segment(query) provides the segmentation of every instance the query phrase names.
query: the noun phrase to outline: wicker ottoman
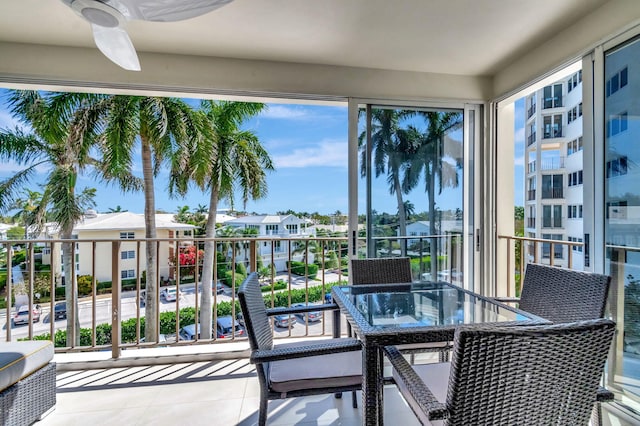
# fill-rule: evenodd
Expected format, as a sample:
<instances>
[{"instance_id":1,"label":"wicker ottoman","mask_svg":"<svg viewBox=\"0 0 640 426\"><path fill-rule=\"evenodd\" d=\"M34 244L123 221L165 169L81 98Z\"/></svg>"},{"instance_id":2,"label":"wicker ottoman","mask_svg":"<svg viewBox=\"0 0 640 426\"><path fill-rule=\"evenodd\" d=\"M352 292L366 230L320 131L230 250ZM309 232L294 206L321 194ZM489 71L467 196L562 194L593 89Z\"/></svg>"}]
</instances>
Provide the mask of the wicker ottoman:
<instances>
[{"instance_id":1,"label":"wicker ottoman","mask_svg":"<svg viewBox=\"0 0 640 426\"><path fill-rule=\"evenodd\" d=\"M30 425L52 410L56 403L55 386L55 364L51 362L54 353L52 341L21 341L0 344L0 425Z\"/></svg>"}]
</instances>

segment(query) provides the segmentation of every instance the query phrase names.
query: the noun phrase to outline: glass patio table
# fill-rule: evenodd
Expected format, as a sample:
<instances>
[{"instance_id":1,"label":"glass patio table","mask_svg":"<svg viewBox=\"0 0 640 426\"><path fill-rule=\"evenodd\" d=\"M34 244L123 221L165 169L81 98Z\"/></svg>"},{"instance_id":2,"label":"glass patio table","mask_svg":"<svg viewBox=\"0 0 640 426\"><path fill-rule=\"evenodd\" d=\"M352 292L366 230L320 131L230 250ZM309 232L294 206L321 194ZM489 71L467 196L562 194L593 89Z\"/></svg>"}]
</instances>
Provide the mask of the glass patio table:
<instances>
[{"instance_id":1,"label":"glass patio table","mask_svg":"<svg viewBox=\"0 0 640 426\"><path fill-rule=\"evenodd\" d=\"M426 283L360 285L354 286L333 286L332 297L341 310L334 311L334 337L340 336L340 313L344 314L348 322L363 345L363 381L362 385L363 425L383 425L383 346L394 345L452 341L457 327L461 325L502 326L516 326L550 324L547 320L450 284L441 282Z\"/></svg>"}]
</instances>

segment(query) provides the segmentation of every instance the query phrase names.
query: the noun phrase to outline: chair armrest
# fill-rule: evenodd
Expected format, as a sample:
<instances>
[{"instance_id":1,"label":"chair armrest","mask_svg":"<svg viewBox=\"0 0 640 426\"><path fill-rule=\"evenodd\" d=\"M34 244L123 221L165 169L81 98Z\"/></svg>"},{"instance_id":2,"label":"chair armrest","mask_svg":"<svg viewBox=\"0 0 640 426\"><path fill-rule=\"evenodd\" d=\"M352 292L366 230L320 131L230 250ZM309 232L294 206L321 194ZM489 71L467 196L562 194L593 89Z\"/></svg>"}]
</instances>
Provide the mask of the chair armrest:
<instances>
[{"instance_id":1,"label":"chair armrest","mask_svg":"<svg viewBox=\"0 0 640 426\"><path fill-rule=\"evenodd\" d=\"M520 298L514 297L493 297L494 300L505 303L516 303L520 301Z\"/></svg>"},{"instance_id":2,"label":"chair armrest","mask_svg":"<svg viewBox=\"0 0 640 426\"><path fill-rule=\"evenodd\" d=\"M612 401L614 400L614 396L613 392L612 392L607 389L603 387L599 387L597 391L596 398L597 402L605 402Z\"/></svg>"},{"instance_id":3,"label":"chair armrest","mask_svg":"<svg viewBox=\"0 0 640 426\"><path fill-rule=\"evenodd\" d=\"M362 349L361 342L355 339L327 339L325 343L308 345L279 348L268 350L256 350L250 355L250 363L261 363L296 358L309 357L342 352L357 351Z\"/></svg>"},{"instance_id":4,"label":"chair armrest","mask_svg":"<svg viewBox=\"0 0 640 426\"><path fill-rule=\"evenodd\" d=\"M396 346L388 346L384 348L385 353L399 377L403 382L403 386L409 393L411 398L419 403L420 408L429 420L442 420L447 418L449 414L446 405L437 400L431 391L400 352Z\"/></svg>"},{"instance_id":5,"label":"chair armrest","mask_svg":"<svg viewBox=\"0 0 640 426\"><path fill-rule=\"evenodd\" d=\"M334 310L338 310L340 308L334 303L329 304L301 306L297 307L280 307L267 309L267 316L272 316L284 314L290 314L311 312L320 311Z\"/></svg>"}]
</instances>

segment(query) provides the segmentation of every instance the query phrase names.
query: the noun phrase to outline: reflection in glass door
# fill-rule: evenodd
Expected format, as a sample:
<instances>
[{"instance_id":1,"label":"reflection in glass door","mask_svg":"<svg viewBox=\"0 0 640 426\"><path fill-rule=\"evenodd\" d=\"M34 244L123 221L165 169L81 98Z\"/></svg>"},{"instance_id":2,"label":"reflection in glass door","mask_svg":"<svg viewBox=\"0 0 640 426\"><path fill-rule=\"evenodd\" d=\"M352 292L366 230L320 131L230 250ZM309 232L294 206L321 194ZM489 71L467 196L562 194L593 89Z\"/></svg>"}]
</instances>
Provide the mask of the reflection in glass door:
<instances>
[{"instance_id":1,"label":"reflection in glass door","mask_svg":"<svg viewBox=\"0 0 640 426\"><path fill-rule=\"evenodd\" d=\"M618 399L625 405L640 412L640 185L640 101L640 41L636 39L605 54L604 69L604 162L603 173L605 192L605 224L606 270L612 277L612 314L618 325L615 355L609 362L609 386L618 391Z\"/></svg>"},{"instance_id":2,"label":"reflection in glass door","mask_svg":"<svg viewBox=\"0 0 640 426\"><path fill-rule=\"evenodd\" d=\"M358 125L358 209L359 241L357 256L369 258L407 256L411 258L413 278L424 280L441 280L462 284L464 275L464 214L465 182L464 166L465 150L464 136L465 116L463 109L434 109L377 105L360 105Z\"/></svg>"}]
</instances>

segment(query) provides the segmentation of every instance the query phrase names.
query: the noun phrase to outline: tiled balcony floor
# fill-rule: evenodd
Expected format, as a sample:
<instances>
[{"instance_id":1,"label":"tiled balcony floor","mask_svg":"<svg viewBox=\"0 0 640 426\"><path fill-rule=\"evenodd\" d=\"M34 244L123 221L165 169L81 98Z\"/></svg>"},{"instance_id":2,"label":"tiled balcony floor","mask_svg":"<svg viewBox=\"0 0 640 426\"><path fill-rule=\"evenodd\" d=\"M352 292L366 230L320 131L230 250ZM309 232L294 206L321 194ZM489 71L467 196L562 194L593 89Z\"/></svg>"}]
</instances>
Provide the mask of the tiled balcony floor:
<instances>
[{"instance_id":1,"label":"tiled balcony floor","mask_svg":"<svg viewBox=\"0 0 640 426\"><path fill-rule=\"evenodd\" d=\"M245 359L119 368L59 372L57 376L57 409L35 425L40 426L65 425L97 426L102 425L252 425L257 423L259 402L259 385L253 366ZM347 394L340 400L331 395L288 399L269 402L268 425L361 425L360 409L353 409L351 405L351 395ZM418 425L413 415L392 385L385 388L385 424ZM360 395L358 391L358 403L361 407Z\"/></svg>"}]
</instances>

